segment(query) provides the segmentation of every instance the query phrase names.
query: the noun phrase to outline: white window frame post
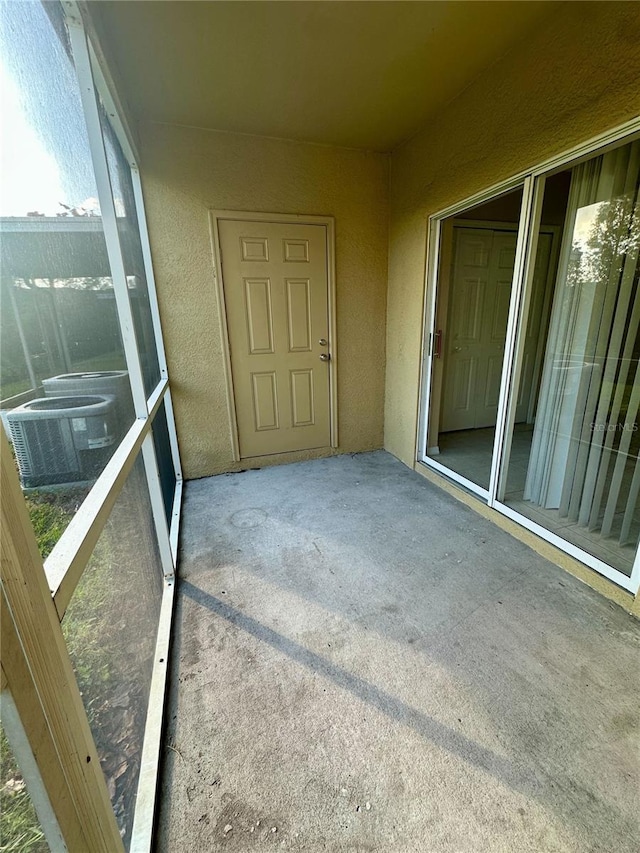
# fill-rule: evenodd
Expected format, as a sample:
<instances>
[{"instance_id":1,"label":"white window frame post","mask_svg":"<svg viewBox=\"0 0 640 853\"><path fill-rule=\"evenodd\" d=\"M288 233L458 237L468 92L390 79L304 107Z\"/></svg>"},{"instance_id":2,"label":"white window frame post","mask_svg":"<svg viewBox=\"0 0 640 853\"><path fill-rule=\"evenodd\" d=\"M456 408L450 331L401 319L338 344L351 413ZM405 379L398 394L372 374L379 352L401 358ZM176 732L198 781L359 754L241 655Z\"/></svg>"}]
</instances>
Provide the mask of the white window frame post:
<instances>
[{"instance_id":1,"label":"white window frame post","mask_svg":"<svg viewBox=\"0 0 640 853\"><path fill-rule=\"evenodd\" d=\"M124 255L120 239L105 144L100 121L99 99L94 82L89 46L85 29L80 19L68 15L68 25L88 135L108 256L110 265L117 308L136 417L145 420L150 418L132 310L128 290ZM164 577L173 577L175 568L161 490L154 444L151 436L147 436L143 442L142 451ZM165 376L156 392L159 397L166 391L167 381Z\"/></svg>"},{"instance_id":2,"label":"white window frame post","mask_svg":"<svg viewBox=\"0 0 640 853\"><path fill-rule=\"evenodd\" d=\"M94 85L105 107L114 133L117 138L130 169L140 242L147 285L147 290L160 373L164 406L171 450L173 467L176 483L171 514L169 538L174 569L177 562L177 552L183 483L183 475L181 466L174 413L170 387L166 384L168 380L168 369L161 326L159 306L148 231L141 178L138 166L138 157L134 142L119 114L119 108L97 54L89 39L88 46ZM148 405L151 412L157 388L149 398Z\"/></svg>"}]
</instances>

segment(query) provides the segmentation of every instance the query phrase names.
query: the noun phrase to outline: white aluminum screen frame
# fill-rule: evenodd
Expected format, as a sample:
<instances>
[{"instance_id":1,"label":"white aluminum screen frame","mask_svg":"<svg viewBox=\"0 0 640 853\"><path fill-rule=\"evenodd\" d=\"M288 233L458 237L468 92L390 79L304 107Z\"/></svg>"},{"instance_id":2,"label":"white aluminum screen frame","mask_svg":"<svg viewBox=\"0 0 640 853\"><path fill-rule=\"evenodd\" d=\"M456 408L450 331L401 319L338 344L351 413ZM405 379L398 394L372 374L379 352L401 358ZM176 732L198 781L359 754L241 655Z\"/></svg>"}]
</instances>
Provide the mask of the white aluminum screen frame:
<instances>
[{"instance_id":1,"label":"white aluminum screen frame","mask_svg":"<svg viewBox=\"0 0 640 853\"><path fill-rule=\"evenodd\" d=\"M62 4L69 32L96 181L103 226L136 418L116 451L46 561L44 568L60 622L138 454L143 458L164 581L148 710L130 850L150 851L153 824L173 605L182 489L182 474L148 235L145 218L142 188L132 138L119 111L87 33L78 4L64 0ZM139 354L102 130L100 124L99 97L106 106L109 120L121 146L131 172L155 343L161 379L147 398L145 391ZM170 520L166 516L152 431L155 414L164 402L175 485ZM53 831L48 839L59 846L59 838ZM55 813L55 796L48 793Z\"/></svg>"},{"instance_id":2,"label":"white aluminum screen frame","mask_svg":"<svg viewBox=\"0 0 640 853\"><path fill-rule=\"evenodd\" d=\"M171 517L169 537L173 565L176 565L180 518L180 510L183 486L183 476L180 458L171 392L168 386L168 368L161 326L160 313L147 226L142 185L135 145L125 123L121 118L118 106L90 38L88 44L89 56L94 86L105 107L112 127L131 170L131 174L150 308L160 372L160 381L156 389L150 394L147 404L149 415L155 408L156 395L160 394L163 398L168 429L176 486Z\"/></svg>"}]
</instances>

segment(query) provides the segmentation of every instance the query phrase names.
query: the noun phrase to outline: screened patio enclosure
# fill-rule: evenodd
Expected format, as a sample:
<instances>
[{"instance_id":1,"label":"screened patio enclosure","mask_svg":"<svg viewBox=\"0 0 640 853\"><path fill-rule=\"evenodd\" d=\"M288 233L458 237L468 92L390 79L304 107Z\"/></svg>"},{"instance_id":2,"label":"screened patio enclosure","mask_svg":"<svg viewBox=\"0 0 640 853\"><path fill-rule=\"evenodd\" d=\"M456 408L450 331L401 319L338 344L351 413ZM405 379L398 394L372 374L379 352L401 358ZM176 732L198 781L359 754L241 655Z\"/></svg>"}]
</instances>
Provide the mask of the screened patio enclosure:
<instances>
[{"instance_id":1,"label":"screened patio enclosure","mask_svg":"<svg viewBox=\"0 0 640 853\"><path fill-rule=\"evenodd\" d=\"M232 455L235 401L225 336L224 288L216 287L216 244L209 227L216 211L248 219L321 217L336 226L336 247L326 251L326 267L334 267L336 314L331 329L331 391L336 402L334 443L309 449L311 458L387 448L413 472L430 473L481 509L500 514L554 548L558 564L569 555L582 573L610 583L612 600L638 610L640 518L640 309L638 211L640 121L622 110L598 120L598 137L534 168L545 146L523 151L495 169L469 176L465 168L485 160L463 121L437 122L439 106L432 103L433 137L449 126L452 140L423 155L409 115L430 89L418 80L429 63L395 73L406 57L455 29L479 43L457 4L252 4L253 20L245 21L233 3L77 4L69 0L0 1L0 79L4 124L0 210L0 414L2 553L1 809L3 843L19 844L27 833L30 853L45 851L148 852L153 846L172 620L176 590L183 477L176 428L178 422L185 472L194 479L244 470L246 459ZM340 29L343 69L390 43L382 91L351 78L353 103L369 102L371 128L349 109L343 79L327 80L331 121L315 113L315 141L308 142L302 117L314 100L299 80L287 109L266 105L270 125L248 126L261 113L231 92L229 127L218 130L201 94L202 128L180 90L192 66L176 61L173 49L202 62L201 90L211 92L219 60L196 23L203 14L220 46L233 43L214 16L247 34L246 45L263 49L262 14L285 46L308 16L332 46ZM486 35L492 49L473 55L455 86L474 82L518 44L517 54L555 4L514 4L513 20L490 4L468 4L489 14ZM371 514L350 498L392 556L394 537L410 539L419 575L434 553L422 527L408 532L403 517L389 522L382 497ZM433 5L438 25L407 40L409 10ZM458 560L441 577L464 576L466 604L474 610L474 569ZM401 81L415 94L404 101L404 125L386 120ZM242 507L231 526L247 533L268 512ZM406 625L401 595L382 609L393 631ZM231 80L256 97L254 56ZM455 163L438 160L460 135L473 153ZM366 682L344 662L330 671L362 693ZM440 598L443 613L455 617L460 587L454 582ZM432 607L426 573L415 597L424 613ZM293 461L284 453L249 460L247 468ZM270 294L258 306L272 348ZM435 508L406 482L420 516ZM299 584L325 594L322 578L313 571ZM309 282L299 268L287 281L302 292ZM443 39L442 63L455 58L454 39ZM312 499L339 500L329 481ZM443 106L470 89L442 89ZM370 576L371 606L377 608L380 582ZM397 577L378 575L404 593L401 564ZM285 493L282 529L294 529ZM292 317L280 318L293 351ZM160 319L161 311L173 374L171 384ZM305 638L298 637L299 658L310 659ZM271 606L287 600L274 583ZM357 18L361 7L372 16L368 29ZM404 45L384 21L405 29ZM506 175L516 175L485 191L471 193ZM565 145L560 135L545 143L553 151ZM309 539L310 565L322 549ZM269 294L270 283L259 277L257 292ZM495 582L510 574L506 556ZM166 101L174 115L153 112ZM320 79L307 64L304 81ZM346 25L332 33L333 14ZM230 836L221 817L221 844Z\"/></svg>"},{"instance_id":2,"label":"screened patio enclosure","mask_svg":"<svg viewBox=\"0 0 640 853\"><path fill-rule=\"evenodd\" d=\"M11 119L10 141L4 146L0 233L2 243L0 401L2 416L2 841L12 849L112 851L150 847L176 559L182 477L136 156L77 10L72 4L3 3L0 31L3 109Z\"/></svg>"}]
</instances>

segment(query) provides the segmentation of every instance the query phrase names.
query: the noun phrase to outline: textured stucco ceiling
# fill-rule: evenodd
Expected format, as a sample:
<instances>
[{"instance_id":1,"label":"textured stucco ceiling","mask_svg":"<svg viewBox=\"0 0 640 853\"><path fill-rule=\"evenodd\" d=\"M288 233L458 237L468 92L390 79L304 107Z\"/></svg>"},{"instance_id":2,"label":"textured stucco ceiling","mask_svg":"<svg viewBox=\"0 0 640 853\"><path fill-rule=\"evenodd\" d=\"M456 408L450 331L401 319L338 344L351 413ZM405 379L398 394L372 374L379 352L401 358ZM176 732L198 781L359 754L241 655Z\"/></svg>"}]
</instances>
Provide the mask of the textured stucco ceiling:
<instances>
[{"instance_id":1,"label":"textured stucco ceiling","mask_svg":"<svg viewBox=\"0 0 640 853\"><path fill-rule=\"evenodd\" d=\"M136 117L149 120L382 151L391 150L418 131L436 110L459 93L486 68L528 35L559 4L539 2L269 2L175 2L107 2L88 4L115 75Z\"/></svg>"}]
</instances>

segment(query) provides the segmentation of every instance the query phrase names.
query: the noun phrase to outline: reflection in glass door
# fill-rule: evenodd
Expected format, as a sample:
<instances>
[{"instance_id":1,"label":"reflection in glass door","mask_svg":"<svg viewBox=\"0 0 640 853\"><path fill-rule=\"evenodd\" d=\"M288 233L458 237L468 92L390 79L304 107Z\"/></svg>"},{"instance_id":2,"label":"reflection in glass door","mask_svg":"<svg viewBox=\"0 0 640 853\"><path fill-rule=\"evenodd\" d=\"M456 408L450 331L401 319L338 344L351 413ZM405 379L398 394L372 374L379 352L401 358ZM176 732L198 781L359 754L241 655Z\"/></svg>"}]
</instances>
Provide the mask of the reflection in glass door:
<instances>
[{"instance_id":1,"label":"reflection in glass door","mask_svg":"<svg viewBox=\"0 0 640 853\"><path fill-rule=\"evenodd\" d=\"M624 574L630 576L640 532L640 435L637 424L640 405L640 303L638 254L640 235L638 196L640 169L640 142L633 142L581 163L547 179L541 214L543 221L564 193L564 222L558 266L550 295L544 292L541 277L532 277L528 319L522 322L516 366L518 400L529 395L529 416L523 424L512 401L498 500L527 519ZM550 303L548 321L539 322L537 305ZM537 264L546 251L544 242L538 239ZM531 365L532 348L528 342L539 339Z\"/></svg>"},{"instance_id":2,"label":"reflection in glass door","mask_svg":"<svg viewBox=\"0 0 640 853\"><path fill-rule=\"evenodd\" d=\"M439 465L481 490L488 490L489 484L515 257L518 226L523 190L518 189L486 204L473 208L443 222L437 293L435 346L427 455Z\"/></svg>"}]
</instances>

